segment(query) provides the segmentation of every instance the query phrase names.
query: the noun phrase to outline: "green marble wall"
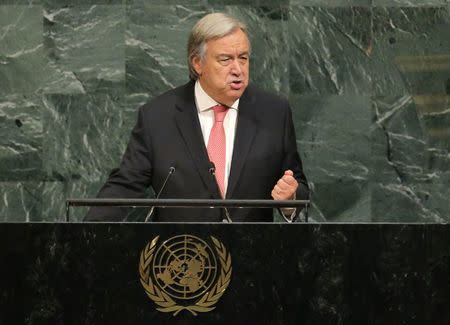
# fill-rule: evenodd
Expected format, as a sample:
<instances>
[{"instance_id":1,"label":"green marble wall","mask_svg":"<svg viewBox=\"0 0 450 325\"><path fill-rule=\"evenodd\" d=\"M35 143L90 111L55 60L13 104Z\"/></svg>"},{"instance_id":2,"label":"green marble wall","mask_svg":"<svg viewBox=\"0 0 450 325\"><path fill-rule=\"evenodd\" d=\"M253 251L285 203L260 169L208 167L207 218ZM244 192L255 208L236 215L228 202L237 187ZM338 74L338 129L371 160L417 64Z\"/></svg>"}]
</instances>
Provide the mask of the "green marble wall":
<instances>
[{"instance_id":1,"label":"green marble wall","mask_svg":"<svg viewBox=\"0 0 450 325\"><path fill-rule=\"evenodd\" d=\"M211 11L225 11L242 19L249 24L253 47L251 74L253 83L289 97L293 109L299 147L313 192L312 220L316 221L395 222L446 222L450 220L450 41L450 4L448 0L285 0L271 1L179 0L175 1L113 0L0 0L0 221L63 220L66 197L90 197L95 195L111 169L119 163L139 106L154 96L187 80L185 45L189 30L200 17ZM74 218L81 218L83 211L73 213Z\"/></svg>"}]
</instances>

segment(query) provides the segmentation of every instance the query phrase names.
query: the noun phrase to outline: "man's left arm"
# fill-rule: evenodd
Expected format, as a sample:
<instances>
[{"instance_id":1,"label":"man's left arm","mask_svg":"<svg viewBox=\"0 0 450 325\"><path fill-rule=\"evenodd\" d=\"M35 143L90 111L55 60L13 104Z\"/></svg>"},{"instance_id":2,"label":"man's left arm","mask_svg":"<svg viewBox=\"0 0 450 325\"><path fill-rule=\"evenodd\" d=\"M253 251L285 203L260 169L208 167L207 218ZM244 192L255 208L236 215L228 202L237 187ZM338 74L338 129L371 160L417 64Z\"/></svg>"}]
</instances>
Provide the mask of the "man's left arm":
<instances>
[{"instance_id":1,"label":"man's left arm","mask_svg":"<svg viewBox=\"0 0 450 325\"><path fill-rule=\"evenodd\" d=\"M271 195L274 200L290 200L295 199L304 200L309 199L309 190L306 177L303 171L302 162L299 154L297 148L295 131L292 118L292 113L289 105L287 105L285 115L283 136L284 148L284 154L282 166L281 177L274 186Z\"/></svg>"}]
</instances>

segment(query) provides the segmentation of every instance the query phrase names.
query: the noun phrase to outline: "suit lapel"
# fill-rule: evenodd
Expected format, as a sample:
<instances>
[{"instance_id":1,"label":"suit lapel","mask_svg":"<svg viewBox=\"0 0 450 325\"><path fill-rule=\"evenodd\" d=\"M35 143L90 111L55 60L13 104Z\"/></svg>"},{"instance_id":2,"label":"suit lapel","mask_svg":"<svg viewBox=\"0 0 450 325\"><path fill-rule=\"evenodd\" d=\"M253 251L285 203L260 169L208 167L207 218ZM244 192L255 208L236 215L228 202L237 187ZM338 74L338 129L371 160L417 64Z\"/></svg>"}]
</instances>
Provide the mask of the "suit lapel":
<instances>
[{"instance_id":1,"label":"suit lapel","mask_svg":"<svg viewBox=\"0 0 450 325\"><path fill-rule=\"evenodd\" d=\"M241 98L239 104L237 124L231 167L228 183L226 198L231 198L234 193L248 154L255 137L257 128L255 119L256 117L255 107L253 105L254 99L249 90L247 90Z\"/></svg>"},{"instance_id":2,"label":"suit lapel","mask_svg":"<svg viewBox=\"0 0 450 325\"><path fill-rule=\"evenodd\" d=\"M186 85L183 96L179 98L176 104L178 110L175 115L177 126L186 145L199 174L208 190L217 199L221 197L213 177L209 172L210 166L207 151L204 142L198 117L197 109L195 105L194 82L191 82Z\"/></svg>"}]
</instances>

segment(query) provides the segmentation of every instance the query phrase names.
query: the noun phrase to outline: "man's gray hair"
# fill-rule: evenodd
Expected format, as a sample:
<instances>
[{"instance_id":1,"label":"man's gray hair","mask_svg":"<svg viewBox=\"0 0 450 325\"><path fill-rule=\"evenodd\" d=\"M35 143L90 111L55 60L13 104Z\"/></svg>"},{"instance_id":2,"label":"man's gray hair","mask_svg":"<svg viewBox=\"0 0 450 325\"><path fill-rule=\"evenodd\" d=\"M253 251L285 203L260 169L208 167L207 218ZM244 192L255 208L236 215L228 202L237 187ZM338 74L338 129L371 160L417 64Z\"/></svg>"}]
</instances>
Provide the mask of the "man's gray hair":
<instances>
[{"instance_id":1,"label":"man's gray hair","mask_svg":"<svg viewBox=\"0 0 450 325\"><path fill-rule=\"evenodd\" d=\"M248 36L247 28L245 24L235 18L223 13L211 13L200 19L193 27L189 36L187 50L189 73L190 79L195 80L199 77L192 64L193 58L197 56L202 60L205 58L207 43L209 40L223 37L228 35L239 29L241 29Z\"/></svg>"}]
</instances>

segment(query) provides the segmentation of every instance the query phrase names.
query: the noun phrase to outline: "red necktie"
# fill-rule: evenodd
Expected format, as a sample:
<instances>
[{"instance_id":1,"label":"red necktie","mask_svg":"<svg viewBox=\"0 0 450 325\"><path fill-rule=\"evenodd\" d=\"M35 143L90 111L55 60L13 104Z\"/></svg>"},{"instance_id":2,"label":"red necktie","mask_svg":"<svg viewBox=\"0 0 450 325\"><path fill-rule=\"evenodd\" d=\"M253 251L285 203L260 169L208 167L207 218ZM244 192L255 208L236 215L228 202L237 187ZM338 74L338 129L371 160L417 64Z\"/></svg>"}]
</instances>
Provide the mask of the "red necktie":
<instances>
[{"instance_id":1,"label":"red necktie","mask_svg":"<svg viewBox=\"0 0 450 325\"><path fill-rule=\"evenodd\" d=\"M227 107L221 105L213 106L215 121L211 130L209 137L207 148L209 159L214 163L215 167L215 175L222 197L225 197L224 183L225 173L226 147L226 140L224 127L223 122L228 111Z\"/></svg>"}]
</instances>

